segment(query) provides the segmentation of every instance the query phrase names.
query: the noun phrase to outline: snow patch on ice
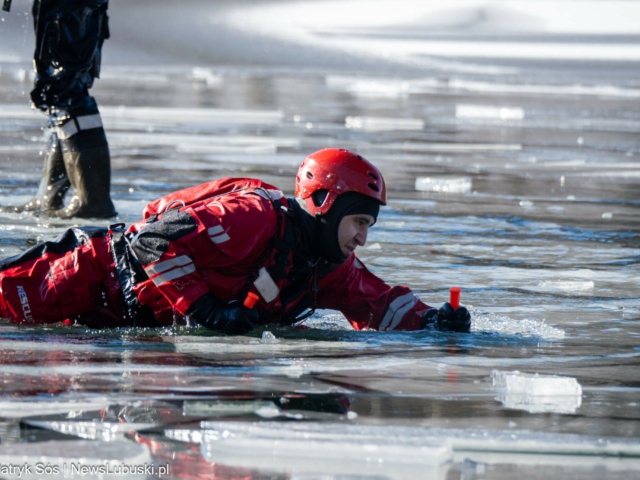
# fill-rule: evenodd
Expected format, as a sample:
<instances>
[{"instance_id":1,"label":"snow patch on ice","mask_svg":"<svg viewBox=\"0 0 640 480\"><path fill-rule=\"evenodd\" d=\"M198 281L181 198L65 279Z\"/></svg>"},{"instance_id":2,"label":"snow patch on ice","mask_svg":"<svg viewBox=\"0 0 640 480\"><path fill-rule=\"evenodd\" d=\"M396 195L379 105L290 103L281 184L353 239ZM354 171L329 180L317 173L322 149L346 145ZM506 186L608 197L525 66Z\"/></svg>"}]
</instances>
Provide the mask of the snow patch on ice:
<instances>
[{"instance_id":1,"label":"snow patch on ice","mask_svg":"<svg viewBox=\"0 0 640 480\"><path fill-rule=\"evenodd\" d=\"M208 68L194 67L192 71L192 78L199 80L203 80L208 86L212 87L216 87L221 86L224 82L222 75L214 73L211 69Z\"/></svg>"},{"instance_id":2,"label":"snow patch on ice","mask_svg":"<svg viewBox=\"0 0 640 480\"><path fill-rule=\"evenodd\" d=\"M470 312L472 316L471 332L478 333L496 333L502 335L509 335L527 337L538 337L545 340L552 341L561 340L565 338L565 333L562 329L549 325L542 321L531 319L514 320L507 316L499 315L494 313L482 312L471 308Z\"/></svg>"},{"instance_id":3,"label":"snow patch on ice","mask_svg":"<svg viewBox=\"0 0 640 480\"><path fill-rule=\"evenodd\" d=\"M415 118L401 118L371 117L348 116L345 119L345 124L346 128L367 130L372 131L414 130L423 130L425 123L423 119Z\"/></svg>"},{"instance_id":4,"label":"snow patch on ice","mask_svg":"<svg viewBox=\"0 0 640 480\"><path fill-rule=\"evenodd\" d=\"M418 177L415 182L415 189L419 191L423 191L449 193L470 193L472 186L472 178L470 177L451 178L437 177Z\"/></svg>"},{"instance_id":5,"label":"snow patch on ice","mask_svg":"<svg viewBox=\"0 0 640 480\"><path fill-rule=\"evenodd\" d=\"M580 292L589 290L593 290L594 286L595 286L593 281L541 281L537 287L529 288L538 291L551 292L555 291L570 292Z\"/></svg>"},{"instance_id":6,"label":"snow patch on ice","mask_svg":"<svg viewBox=\"0 0 640 480\"><path fill-rule=\"evenodd\" d=\"M460 104L456 106L456 118L477 119L487 119L510 120L519 120L524 119L525 114L523 109L519 107L503 107L480 105L472 105Z\"/></svg>"}]
</instances>

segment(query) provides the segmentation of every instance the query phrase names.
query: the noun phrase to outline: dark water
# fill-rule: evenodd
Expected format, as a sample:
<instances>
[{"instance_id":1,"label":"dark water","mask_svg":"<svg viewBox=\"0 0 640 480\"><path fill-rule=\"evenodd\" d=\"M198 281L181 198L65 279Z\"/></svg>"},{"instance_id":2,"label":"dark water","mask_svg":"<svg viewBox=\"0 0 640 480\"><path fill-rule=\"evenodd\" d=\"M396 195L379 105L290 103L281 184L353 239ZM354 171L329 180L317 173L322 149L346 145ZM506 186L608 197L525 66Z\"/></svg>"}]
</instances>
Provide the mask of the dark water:
<instances>
[{"instance_id":1,"label":"dark water","mask_svg":"<svg viewBox=\"0 0 640 480\"><path fill-rule=\"evenodd\" d=\"M123 223L137 221L146 202L180 188L227 176L259 177L292 194L294 172L306 154L328 146L348 147L372 160L384 173L391 199L358 256L388 283L408 285L432 306L445 302L450 285L463 287L463 304L473 306L472 334L354 332L337 312L317 312L304 330L275 327L227 339L197 328L95 331L72 327L27 328L0 324L0 463L24 463L19 455L62 457L61 470L76 462L169 466L172 478L593 478L637 478L640 453L640 270L640 97L638 35L623 17L599 35L562 29L563 9L526 13L533 2L461 6L436 12L415 3L409 16L372 1L370 16L347 16L345 3L289 2L112 2L110 7L112 38L106 43L102 78L92 91L100 104L112 154L114 202ZM44 147L43 116L28 109L32 39L25 6L17 4L0 28L0 193L4 202L26 201L37 186ZM75 223L4 214L0 218L0 255L7 257L54 236ZM491 54L474 52L483 41L491 43ZM579 23L587 30L592 24L587 15Z\"/></svg>"}]
</instances>

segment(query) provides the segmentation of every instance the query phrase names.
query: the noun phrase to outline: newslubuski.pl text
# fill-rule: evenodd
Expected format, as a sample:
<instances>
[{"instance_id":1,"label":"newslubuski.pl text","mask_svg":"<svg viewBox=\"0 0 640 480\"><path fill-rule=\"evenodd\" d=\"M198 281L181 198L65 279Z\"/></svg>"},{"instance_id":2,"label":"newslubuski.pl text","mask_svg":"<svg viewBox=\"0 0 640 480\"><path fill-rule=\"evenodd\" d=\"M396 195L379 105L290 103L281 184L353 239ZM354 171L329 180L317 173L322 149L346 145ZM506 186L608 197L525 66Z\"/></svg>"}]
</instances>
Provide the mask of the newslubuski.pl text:
<instances>
[{"instance_id":1,"label":"newslubuski.pl text","mask_svg":"<svg viewBox=\"0 0 640 480\"><path fill-rule=\"evenodd\" d=\"M0 464L0 475L10 475L18 478L35 475L65 475L69 474L81 476L108 475L138 475L145 476L150 475L160 477L170 475L170 470L169 465L160 465L146 464L130 465L123 463L87 464L79 462L59 463L61 464L41 463L16 465L8 464Z\"/></svg>"}]
</instances>

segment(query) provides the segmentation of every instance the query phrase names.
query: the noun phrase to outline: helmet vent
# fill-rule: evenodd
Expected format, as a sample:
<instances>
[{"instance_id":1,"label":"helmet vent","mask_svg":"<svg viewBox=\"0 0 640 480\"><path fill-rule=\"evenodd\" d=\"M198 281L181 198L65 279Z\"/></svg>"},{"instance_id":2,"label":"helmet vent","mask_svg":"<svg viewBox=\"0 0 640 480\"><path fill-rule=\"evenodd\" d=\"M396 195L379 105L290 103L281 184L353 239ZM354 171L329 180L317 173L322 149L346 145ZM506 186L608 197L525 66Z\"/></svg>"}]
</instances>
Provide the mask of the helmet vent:
<instances>
[{"instance_id":1,"label":"helmet vent","mask_svg":"<svg viewBox=\"0 0 640 480\"><path fill-rule=\"evenodd\" d=\"M312 195L312 199L315 206L318 208L322 206L326 200L328 196L329 191L328 190L320 189L321 190L316 190Z\"/></svg>"},{"instance_id":2,"label":"helmet vent","mask_svg":"<svg viewBox=\"0 0 640 480\"><path fill-rule=\"evenodd\" d=\"M313 179L314 178L312 173L308 171L307 170L306 175L309 179Z\"/></svg>"},{"instance_id":3,"label":"helmet vent","mask_svg":"<svg viewBox=\"0 0 640 480\"><path fill-rule=\"evenodd\" d=\"M373 174L375 173L369 172L368 171L368 175L372 178L377 181L378 179L377 175Z\"/></svg>"},{"instance_id":4,"label":"helmet vent","mask_svg":"<svg viewBox=\"0 0 640 480\"><path fill-rule=\"evenodd\" d=\"M369 183L368 186L373 190L377 192L379 192L379 190L378 186L375 185L371 183Z\"/></svg>"}]
</instances>

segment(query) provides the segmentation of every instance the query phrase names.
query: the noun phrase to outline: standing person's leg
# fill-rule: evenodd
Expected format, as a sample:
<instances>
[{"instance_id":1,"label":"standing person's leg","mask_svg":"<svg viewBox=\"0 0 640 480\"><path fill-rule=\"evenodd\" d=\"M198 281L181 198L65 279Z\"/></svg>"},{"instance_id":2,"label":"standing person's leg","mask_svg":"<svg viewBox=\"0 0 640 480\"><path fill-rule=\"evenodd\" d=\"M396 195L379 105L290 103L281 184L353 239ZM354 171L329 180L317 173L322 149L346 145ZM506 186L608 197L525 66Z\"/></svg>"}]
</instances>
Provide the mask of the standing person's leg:
<instances>
[{"instance_id":1,"label":"standing person's leg","mask_svg":"<svg viewBox=\"0 0 640 480\"><path fill-rule=\"evenodd\" d=\"M35 0L33 6L34 27L36 34L36 47L34 55L35 84L30 96L34 105L49 115L49 127L51 131L50 146L40 187L35 197L25 205L13 208L18 212L26 211L43 212L49 215L63 218L80 217L110 217L116 214L110 195L110 158L108 145L95 99L89 95L89 89L99 74L103 41L109 37L107 12L108 0ZM63 198L70 185L74 188L74 197L68 207L63 209Z\"/></svg>"}]
</instances>

